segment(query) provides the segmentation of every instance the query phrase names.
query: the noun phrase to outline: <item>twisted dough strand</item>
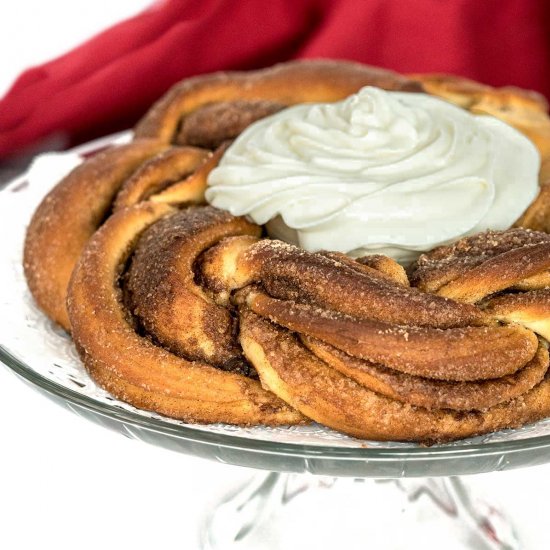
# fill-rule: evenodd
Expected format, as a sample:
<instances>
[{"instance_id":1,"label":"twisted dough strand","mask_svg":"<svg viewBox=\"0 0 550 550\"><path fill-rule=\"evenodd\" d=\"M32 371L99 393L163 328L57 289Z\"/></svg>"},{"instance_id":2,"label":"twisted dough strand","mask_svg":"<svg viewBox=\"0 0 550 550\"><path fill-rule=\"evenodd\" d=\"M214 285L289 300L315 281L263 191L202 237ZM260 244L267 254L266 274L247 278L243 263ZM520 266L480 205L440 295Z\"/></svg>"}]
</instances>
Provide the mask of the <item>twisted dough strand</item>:
<instances>
[{"instance_id":1,"label":"twisted dough strand","mask_svg":"<svg viewBox=\"0 0 550 550\"><path fill-rule=\"evenodd\" d=\"M425 290L471 303L478 303L485 313L500 321L520 324L546 338L550 337L550 308L550 234L517 228L501 232L489 232L463 239L452 245L436 249L420 257L411 270L413 284Z\"/></svg>"},{"instance_id":2,"label":"twisted dough strand","mask_svg":"<svg viewBox=\"0 0 550 550\"><path fill-rule=\"evenodd\" d=\"M47 314L72 332L79 352L93 379L116 396L135 405L189 421L246 424L294 424L313 419L357 437L430 441L458 438L530 422L550 414L547 344L533 334L549 338L550 235L522 229L482 234L425 255L407 274L394 260L380 256L353 260L335 252L307 253L282 243L261 239L261 229L245 220L203 205L207 174L220 160L227 142L254 120L297 102L340 100L367 84L407 91L431 90L474 112L491 112L532 136L544 156L548 145L546 108L537 97L518 91L476 86L457 80L403 76L351 63L306 60L250 73L221 73L188 79L162 98L137 126L134 143L109 150L85 161L45 199L30 223L25 250L25 271L34 297ZM544 186L537 200L517 223L537 229L548 228L549 196ZM68 306L70 321L64 303L71 272Z\"/></svg>"},{"instance_id":3,"label":"twisted dough strand","mask_svg":"<svg viewBox=\"0 0 550 550\"><path fill-rule=\"evenodd\" d=\"M86 161L75 169L56 186L42 201L32 218L27 231L24 250L24 266L27 282L36 301L48 316L68 331L70 326L65 304L67 286L73 269L86 243L108 215L113 199L125 180L146 161L158 153L166 150L166 145L154 140L142 140L101 152Z\"/></svg>"},{"instance_id":4,"label":"twisted dough strand","mask_svg":"<svg viewBox=\"0 0 550 550\"><path fill-rule=\"evenodd\" d=\"M190 114L196 115L201 109L209 109L217 103L240 102L241 110L254 109L259 118L266 111L257 109L257 102L266 100L287 106L307 102L328 102L340 100L354 93L364 86L371 85L390 90L403 90L422 91L422 87L411 80L394 72L351 62L324 60L309 60L283 63L267 69L245 72L221 72L187 79L176 85L151 108L135 129L136 138L155 138L167 143L175 142L179 128ZM233 121L229 121L228 138L235 137ZM199 124L204 126L204 120L198 119ZM251 122L252 118L248 117L246 122ZM177 143L187 144L186 140Z\"/></svg>"},{"instance_id":5,"label":"twisted dough strand","mask_svg":"<svg viewBox=\"0 0 550 550\"><path fill-rule=\"evenodd\" d=\"M407 403L428 409L483 410L522 395L543 380L548 367L539 353L523 368L513 374L499 378L466 382L433 379L405 374L372 362L355 358L342 351L314 338L301 334L301 342L313 353L333 368L365 387L379 394Z\"/></svg>"},{"instance_id":6,"label":"twisted dough strand","mask_svg":"<svg viewBox=\"0 0 550 550\"><path fill-rule=\"evenodd\" d=\"M550 381L546 378L531 390L519 397L481 412L457 412L443 409L431 410L402 403L371 391L333 369L307 350L297 341L296 337L257 315L244 311L241 317L241 332L240 341L247 356L255 365L265 386L307 416L316 421L356 437L381 440L399 440L444 441L517 426L548 415L550 411ZM542 345L537 352L540 363L548 365L548 352Z\"/></svg>"},{"instance_id":7,"label":"twisted dough strand","mask_svg":"<svg viewBox=\"0 0 550 550\"><path fill-rule=\"evenodd\" d=\"M90 373L102 385L117 397L145 409L154 410L173 417L192 422L228 422L240 424L291 424L304 421L301 416L272 394L262 389L257 381L237 374L219 370L204 362L190 361L173 354L136 333L123 304L122 292L118 284L125 264L140 234L154 223L177 213L173 208L162 204L144 203L113 215L89 242L73 273L69 289L68 307L73 329L73 338Z\"/></svg>"},{"instance_id":8,"label":"twisted dough strand","mask_svg":"<svg viewBox=\"0 0 550 550\"><path fill-rule=\"evenodd\" d=\"M409 374L442 380L466 381L500 377L514 373L532 359L537 349L537 338L531 331L518 326L463 327L445 330L417 327L409 327L352 317L329 310L322 310L313 306L275 299L262 292L247 290L242 299L250 310L292 331L317 338L355 357L372 361Z\"/></svg>"}]
</instances>

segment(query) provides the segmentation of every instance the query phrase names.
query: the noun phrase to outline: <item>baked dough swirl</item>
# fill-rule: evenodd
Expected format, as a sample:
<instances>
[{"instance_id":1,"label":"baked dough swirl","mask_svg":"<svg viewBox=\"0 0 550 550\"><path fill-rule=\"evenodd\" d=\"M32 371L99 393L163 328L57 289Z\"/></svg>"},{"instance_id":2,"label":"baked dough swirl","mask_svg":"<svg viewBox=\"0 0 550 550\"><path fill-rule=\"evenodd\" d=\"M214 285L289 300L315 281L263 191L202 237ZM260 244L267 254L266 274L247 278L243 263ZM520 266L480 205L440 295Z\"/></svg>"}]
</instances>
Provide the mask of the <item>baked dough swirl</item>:
<instances>
[{"instance_id":1,"label":"baked dough swirl","mask_svg":"<svg viewBox=\"0 0 550 550\"><path fill-rule=\"evenodd\" d=\"M360 438L433 442L454 439L520 425L550 415L550 385L547 348L550 271L550 237L544 232L521 229L484 233L421 257L408 273L390 258L378 255L354 260L335 252L310 253L283 242L264 238L262 227L203 203L206 179L223 154L225 144L255 120L298 102L339 100L368 84L394 90L422 91L422 80L345 62L296 62L253 73L229 73L193 78L173 88L137 125L134 142L99 153L74 170L43 200L30 223L25 246L25 271L31 291L46 314L70 331L85 366L95 380L115 396L138 407L192 422L282 425L315 421ZM521 105L523 91L514 96ZM549 118L539 109L541 121Z\"/></svg>"}]
</instances>

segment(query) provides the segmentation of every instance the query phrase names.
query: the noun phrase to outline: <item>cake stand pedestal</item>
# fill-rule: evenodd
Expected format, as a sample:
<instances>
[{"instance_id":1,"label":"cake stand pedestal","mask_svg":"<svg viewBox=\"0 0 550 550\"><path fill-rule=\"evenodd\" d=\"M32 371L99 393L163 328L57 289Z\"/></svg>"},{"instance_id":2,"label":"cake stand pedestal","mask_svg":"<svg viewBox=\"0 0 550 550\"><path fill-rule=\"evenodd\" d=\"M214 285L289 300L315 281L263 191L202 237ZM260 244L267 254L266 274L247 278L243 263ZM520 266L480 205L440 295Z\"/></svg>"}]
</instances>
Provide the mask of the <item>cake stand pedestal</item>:
<instances>
[{"instance_id":1,"label":"cake stand pedestal","mask_svg":"<svg viewBox=\"0 0 550 550\"><path fill-rule=\"evenodd\" d=\"M510 521L502 512L471 494L467 482L456 476L448 477L385 479L359 478L341 478L303 474L286 474L272 472L256 474L241 488L227 495L206 516L200 530L201 550L259 550L311 548L321 549L340 548L351 550L368 548L401 549L416 547L420 544L430 548L496 550L515 550L521 547Z\"/></svg>"}]
</instances>

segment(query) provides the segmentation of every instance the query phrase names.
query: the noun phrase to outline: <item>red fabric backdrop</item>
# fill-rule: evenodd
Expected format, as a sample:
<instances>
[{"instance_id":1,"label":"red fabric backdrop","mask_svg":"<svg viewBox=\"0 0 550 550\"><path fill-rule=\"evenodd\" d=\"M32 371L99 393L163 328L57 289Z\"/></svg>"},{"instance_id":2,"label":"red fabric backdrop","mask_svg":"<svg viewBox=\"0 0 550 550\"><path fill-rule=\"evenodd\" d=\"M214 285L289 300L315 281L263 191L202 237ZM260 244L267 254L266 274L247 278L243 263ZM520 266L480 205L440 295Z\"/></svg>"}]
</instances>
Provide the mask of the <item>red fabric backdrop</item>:
<instances>
[{"instance_id":1,"label":"red fabric backdrop","mask_svg":"<svg viewBox=\"0 0 550 550\"><path fill-rule=\"evenodd\" d=\"M268 0L166 0L156 3L148 10L107 30L64 56L23 73L0 103L0 158L5 157L55 132L64 131L76 142L131 125L171 84L187 76L222 69L251 69L292 58L330 57L356 60L405 72L448 72L466 76L494 85L512 84L537 90L550 97L550 3L546 0Z\"/></svg>"}]
</instances>

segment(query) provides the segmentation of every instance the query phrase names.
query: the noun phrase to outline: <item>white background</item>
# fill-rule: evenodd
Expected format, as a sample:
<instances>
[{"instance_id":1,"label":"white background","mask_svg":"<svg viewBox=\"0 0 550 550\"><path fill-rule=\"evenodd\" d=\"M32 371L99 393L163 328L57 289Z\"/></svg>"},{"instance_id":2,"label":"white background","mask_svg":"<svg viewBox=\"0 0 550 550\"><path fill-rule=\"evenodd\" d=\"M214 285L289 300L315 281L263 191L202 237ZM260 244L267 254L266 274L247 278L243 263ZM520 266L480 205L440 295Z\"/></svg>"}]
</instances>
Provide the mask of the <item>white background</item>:
<instances>
[{"instance_id":1,"label":"white background","mask_svg":"<svg viewBox=\"0 0 550 550\"><path fill-rule=\"evenodd\" d=\"M127 439L88 422L53 404L16 379L7 369L0 365L0 549L11 550L38 548L68 550L131 548L138 550L155 548L192 550L197 547L195 535L201 516L226 488L236 485L251 474L245 469L218 464L181 455ZM148 0L118 0L89 2L58 0L18 0L14 2L3 0L0 5L0 97L23 68L39 63L59 54L113 22L140 10ZM548 501L550 493L550 465L517 471L468 478L481 495L501 502L503 507L515 520L527 550L550 549L550 535L548 528ZM410 541L408 548L430 548L429 537ZM334 510L334 529L338 529L338 510ZM368 534L368 517L364 525Z\"/></svg>"}]
</instances>

